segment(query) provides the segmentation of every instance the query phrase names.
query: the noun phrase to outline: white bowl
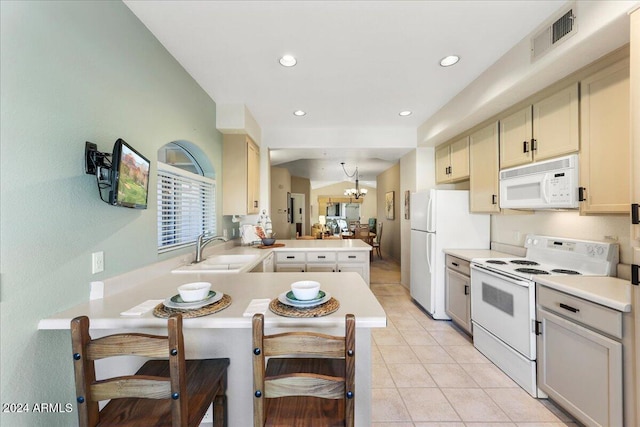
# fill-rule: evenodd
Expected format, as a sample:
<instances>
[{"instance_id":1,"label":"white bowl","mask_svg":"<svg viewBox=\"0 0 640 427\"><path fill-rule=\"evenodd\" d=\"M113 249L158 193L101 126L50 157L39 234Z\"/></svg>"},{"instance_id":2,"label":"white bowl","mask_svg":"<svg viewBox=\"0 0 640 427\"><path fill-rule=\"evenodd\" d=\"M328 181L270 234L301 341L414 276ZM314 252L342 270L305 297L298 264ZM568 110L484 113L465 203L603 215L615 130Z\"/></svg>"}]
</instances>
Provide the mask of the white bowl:
<instances>
[{"instance_id":1,"label":"white bowl","mask_svg":"<svg viewBox=\"0 0 640 427\"><path fill-rule=\"evenodd\" d=\"M307 300L311 300L317 297L320 289L320 283L316 281L299 281L291 284L291 288L295 298L302 301Z\"/></svg>"},{"instance_id":2,"label":"white bowl","mask_svg":"<svg viewBox=\"0 0 640 427\"><path fill-rule=\"evenodd\" d=\"M180 296L184 302L192 302L199 301L205 299L208 295L211 287L211 283L207 282L195 282L181 285L178 289Z\"/></svg>"}]
</instances>

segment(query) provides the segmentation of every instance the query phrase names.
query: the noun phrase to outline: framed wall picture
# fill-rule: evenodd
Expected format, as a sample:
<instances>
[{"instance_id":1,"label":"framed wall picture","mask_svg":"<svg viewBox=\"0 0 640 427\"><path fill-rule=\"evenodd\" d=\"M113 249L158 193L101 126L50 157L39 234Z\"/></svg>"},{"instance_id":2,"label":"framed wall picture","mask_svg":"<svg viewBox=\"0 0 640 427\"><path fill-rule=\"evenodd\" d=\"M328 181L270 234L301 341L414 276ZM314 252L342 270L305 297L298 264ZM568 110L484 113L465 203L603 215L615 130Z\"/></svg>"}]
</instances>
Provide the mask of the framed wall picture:
<instances>
[{"instance_id":1,"label":"framed wall picture","mask_svg":"<svg viewBox=\"0 0 640 427\"><path fill-rule=\"evenodd\" d=\"M395 208L394 204L395 204L394 196L395 192L394 191L390 191L385 194L385 203L386 215L386 219L390 220L394 220L395 218Z\"/></svg>"},{"instance_id":2,"label":"framed wall picture","mask_svg":"<svg viewBox=\"0 0 640 427\"><path fill-rule=\"evenodd\" d=\"M408 220L409 218L410 220L410 191L406 189L404 196L404 218Z\"/></svg>"}]
</instances>

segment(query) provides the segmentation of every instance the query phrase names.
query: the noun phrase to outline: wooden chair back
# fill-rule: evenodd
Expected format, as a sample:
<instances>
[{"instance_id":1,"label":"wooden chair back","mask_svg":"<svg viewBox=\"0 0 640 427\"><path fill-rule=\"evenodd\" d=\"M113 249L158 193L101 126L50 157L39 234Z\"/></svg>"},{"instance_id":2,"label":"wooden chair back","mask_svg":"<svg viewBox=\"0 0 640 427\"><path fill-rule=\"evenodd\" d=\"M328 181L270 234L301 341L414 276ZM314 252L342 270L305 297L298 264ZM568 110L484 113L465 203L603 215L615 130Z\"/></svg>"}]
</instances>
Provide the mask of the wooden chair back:
<instances>
[{"instance_id":1,"label":"wooden chair back","mask_svg":"<svg viewBox=\"0 0 640 427\"><path fill-rule=\"evenodd\" d=\"M186 386L186 370L182 329L182 316L178 314L168 318L168 336L161 336L133 333L117 334L91 340L89 333L89 319L85 315L72 320L71 325L72 345L80 427L92 427L98 425L100 420L99 401L110 399L127 398L171 399L172 427L186 426L188 417ZM133 355L169 359L170 377L162 377L135 375L119 377L96 381L94 360L123 355Z\"/></svg>"},{"instance_id":2,"label":"wooden chair back","mask_svg":"<svg viewBox=\"0 0 640 427\"><path fill-rule=\"evenodd\" d=\"M381 222L378 224L378 228L376 236L376 242L379 246L380 245L383 231L383 222Z\"/></svg>"},{"instance_id":3,"label":"wooden chair back","mask_svg":"<svg viewBox=\"0 0 640 427\"><path fill-rule=\"evenodd\" d=\"M361 225L356 228L356 238L362 239L366 241L370 240L369 239L369 229L368 225Z\"/></svg>"},{"instance_id":4,"label":"wooden chair back","mask_svg":"<svg viewBox=\"0 0 640 427\"><path fill-rule=\"evenodd\" d=\"M254 314L252 324L253 336L254 427L264 427L266 419L266 399L293 396L304 396L344 400L345 426L354 427L355 361L355 317L352 313L345 316L345 336L334 336L312 332L290 332L272 335L264 335L264 314ZM266 377L266 358L275 358L284 356L320 358L327 359L339 359L344 363L343 376L331 376L314 373L287 372L279 375ZM309 420L309 425L320 425Z\"/></svg>"}]
</instances>

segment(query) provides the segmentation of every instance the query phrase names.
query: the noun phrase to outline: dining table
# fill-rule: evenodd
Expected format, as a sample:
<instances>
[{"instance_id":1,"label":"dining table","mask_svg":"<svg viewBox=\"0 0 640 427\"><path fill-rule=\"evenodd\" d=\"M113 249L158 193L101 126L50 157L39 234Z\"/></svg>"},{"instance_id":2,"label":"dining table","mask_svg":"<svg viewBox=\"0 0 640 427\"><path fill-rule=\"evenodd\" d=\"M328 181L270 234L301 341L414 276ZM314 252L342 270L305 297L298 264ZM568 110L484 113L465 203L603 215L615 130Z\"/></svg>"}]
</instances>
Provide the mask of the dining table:
<instances>
[{"instance_id":1,"label":"dining table","mask_svg":"<svg viewBox=\"0 0 640 427\"><path fill-rule=\"evenodd\" d=\"M70 322L75 316L87 315L90 319L90 332L93 338L123 332L135 332L166 335L166 318L157 316L177 294L177 287L186 283L205 281L211 283L212 291L223 294L227 304L221 311L189 317L189 310L184 311L183 331L187 358L213 358L224 357L230 359L227 393L229 426L253 426L252 343L251 319L255 311L265 314L265 333L270 334L288 331L309 330L335 335L345 335L345 315L350 312L356 316L356 357L355 416L356 426L371 426L372 392L372 357L371 334L373 329L386 327L386 315L383 308L360 275L352 272L336 273L277 273L202 274L180 275L170 273L146 279L136 276L130 286L103 297L84 302L40 321L38 326L40 330L70 330ZM317 280L333 304L326 303L330 307L325 313L320 305L312 316L278 304L290 289L290 284L304 280ZM96 367L97 377L133 374L145 361L131 355L115 362L110 360L98 361ZM144 303L147 311L131 309Z\"/></svg>"}]
</instances>

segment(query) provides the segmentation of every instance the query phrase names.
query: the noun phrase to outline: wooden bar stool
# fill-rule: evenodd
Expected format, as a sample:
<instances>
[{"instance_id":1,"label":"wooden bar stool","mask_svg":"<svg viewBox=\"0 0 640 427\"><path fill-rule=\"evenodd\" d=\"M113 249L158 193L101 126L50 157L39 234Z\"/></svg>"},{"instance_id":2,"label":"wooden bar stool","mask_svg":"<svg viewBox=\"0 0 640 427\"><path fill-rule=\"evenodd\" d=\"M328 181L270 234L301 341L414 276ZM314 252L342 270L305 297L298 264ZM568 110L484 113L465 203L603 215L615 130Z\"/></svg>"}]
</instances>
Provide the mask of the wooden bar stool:
<instances>
[{"instance_id":1,"label":"wooden bar stool","mask_svg":"<svg viewBox=\"0 0 640 427\"><path fill-rule=\"evenodd\" d=\"M117 334L91 340L89 333L89 319L85 315L71 320L71 330L79 427L112 426L164 426L177 427L198 426L212 401L214 410L214 427L227 426L226 392L228 359L185 360L184 343L182 331L182 315L174 314L168 320L168 336L162 336L133 333ZM134 375L111 378L97 381L95 375L95 360L121 355L131 355L169 359L148 361ZM98 401L112 399L103 409L99 410Z\"/></svg>"},{"instance_id":2,"label":"wooden bar stool","mask_svg":"<svg viewBox=\"0 0 640 427\"><path fill-rule=\"evenodd\" d=\"M299 427L311 427L354 426L355 360L355 316L350 314L345 315L345 337L311 332L293 332L264 336L264 317L261 313L253 316L253 355L254 397L254 427L274 426Z\"/></svg>"}]
</instances>

